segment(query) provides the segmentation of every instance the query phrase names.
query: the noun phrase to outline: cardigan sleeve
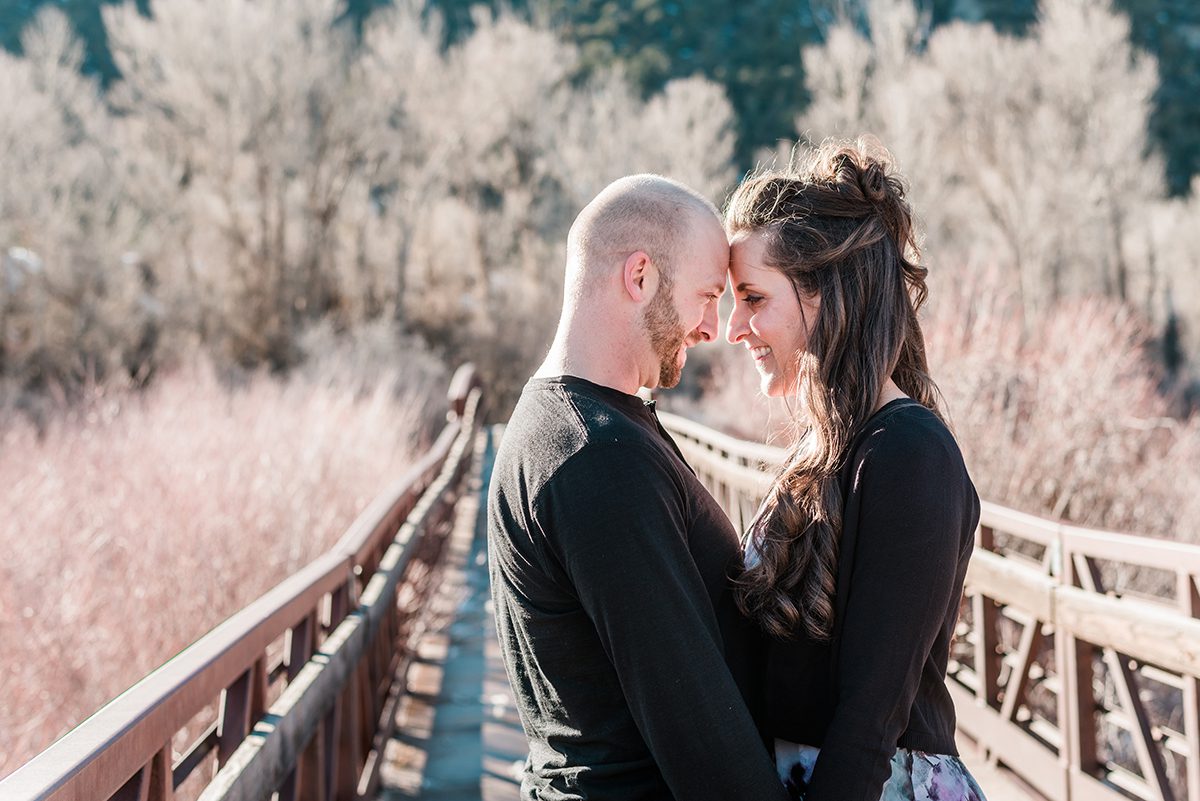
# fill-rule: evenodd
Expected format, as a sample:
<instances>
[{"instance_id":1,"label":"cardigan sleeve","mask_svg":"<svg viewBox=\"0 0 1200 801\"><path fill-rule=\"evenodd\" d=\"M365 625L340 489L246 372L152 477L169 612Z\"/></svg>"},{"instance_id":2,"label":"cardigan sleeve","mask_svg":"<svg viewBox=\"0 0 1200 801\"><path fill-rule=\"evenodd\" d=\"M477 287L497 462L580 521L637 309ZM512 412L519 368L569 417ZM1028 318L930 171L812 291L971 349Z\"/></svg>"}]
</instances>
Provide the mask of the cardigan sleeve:
<instances>
[{"instance_id":1,"label":"cardigan sleeve","mask_svg":"<svg viewBox=\"0 0 1200 801\"><path fill-rule=\"evenodd\" d=\"M929 430L898 428L880 429L867 440L851 486L851 497L857 501L856 540L851 562L838 568L851 571L840 634L835 710L808 788L807 801L877 801L888 777L890 760L904 731L933 644L946 621L947 610L959 591L957 569L963 549L963 519L968 510L970 485L952 439L929 435Z\"/></svg>"}]
</instances>

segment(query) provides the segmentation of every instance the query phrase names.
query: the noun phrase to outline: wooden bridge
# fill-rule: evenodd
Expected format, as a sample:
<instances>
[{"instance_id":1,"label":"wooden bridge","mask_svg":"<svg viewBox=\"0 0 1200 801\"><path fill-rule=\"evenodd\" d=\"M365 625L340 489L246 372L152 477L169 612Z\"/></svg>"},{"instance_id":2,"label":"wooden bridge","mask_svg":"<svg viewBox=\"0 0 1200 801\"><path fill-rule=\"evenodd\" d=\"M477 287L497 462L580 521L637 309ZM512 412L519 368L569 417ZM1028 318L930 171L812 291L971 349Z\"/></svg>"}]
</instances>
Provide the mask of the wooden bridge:
<instances>
[{"instance_id":1,"label":"wooden bridge","mask_svg":"<svg viewBox=\"0 0 1200 801\"><path fill-rule=\"evenodd\" d=\"M333 549L236 614L114 700L0 783L0 801L83 801L423 799L501 801L515 799L525 747L491 626L481 501L500 428L481 428L482 389L466 367L451 382L448 423L426 455L363 512ZM1065 526L985 503L948 681L956 705L964 753L991 800L1040 797L1054 801L1200 801L1200 547ZM783 452L726 436L682 418L662 413L663 423L737 526L747 524Z\"/></svg>"}]
</instances>

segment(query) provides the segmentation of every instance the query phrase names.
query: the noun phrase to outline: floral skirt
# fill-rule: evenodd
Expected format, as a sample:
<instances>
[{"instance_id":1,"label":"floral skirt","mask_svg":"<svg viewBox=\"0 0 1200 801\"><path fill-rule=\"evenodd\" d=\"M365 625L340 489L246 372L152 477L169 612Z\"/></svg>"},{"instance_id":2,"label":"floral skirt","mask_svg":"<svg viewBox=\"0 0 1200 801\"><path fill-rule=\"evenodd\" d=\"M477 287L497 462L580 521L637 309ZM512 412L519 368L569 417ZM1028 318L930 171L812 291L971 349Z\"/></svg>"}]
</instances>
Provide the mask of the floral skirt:
<instances>
[{"instance_id":1,"label":"floral skirt","mask_svg":"<svg viewBox=\"0 0 1200 801\"><path fill-rule=\"evenodd\" d=\"M890 761L891 772L882 789L880 801L986 801L983 791L957 756L929 754L899 747ZM776 740L776 762L779 774L793 800L802 801L819 753L819 748Z\"/></svg>"}]
</instances>

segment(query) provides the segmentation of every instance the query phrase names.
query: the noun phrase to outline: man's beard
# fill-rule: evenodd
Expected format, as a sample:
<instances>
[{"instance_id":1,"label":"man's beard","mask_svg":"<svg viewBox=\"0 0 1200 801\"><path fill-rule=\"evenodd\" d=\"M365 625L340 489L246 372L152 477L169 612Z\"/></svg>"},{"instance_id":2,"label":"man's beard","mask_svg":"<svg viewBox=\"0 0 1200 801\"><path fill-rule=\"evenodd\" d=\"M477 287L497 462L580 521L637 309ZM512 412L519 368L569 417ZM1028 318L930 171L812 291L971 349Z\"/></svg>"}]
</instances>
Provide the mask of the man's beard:
<instances>
[{"instance_id":1,"label":"man's beard","mask_svg":"<svg viewBox=\"0 0 1200 801\"><path fill-rule=\"evenodd\" d=\"M686 340L686 333L671 298L671 286L663 281L654 296L646 306L643 317L643 326L649 336L651 346L658 360L660 369L658 387L668 388L676 386L679 382L681 375L681 366L678 362L678 354Z\"/></svg>"}]
</instances>

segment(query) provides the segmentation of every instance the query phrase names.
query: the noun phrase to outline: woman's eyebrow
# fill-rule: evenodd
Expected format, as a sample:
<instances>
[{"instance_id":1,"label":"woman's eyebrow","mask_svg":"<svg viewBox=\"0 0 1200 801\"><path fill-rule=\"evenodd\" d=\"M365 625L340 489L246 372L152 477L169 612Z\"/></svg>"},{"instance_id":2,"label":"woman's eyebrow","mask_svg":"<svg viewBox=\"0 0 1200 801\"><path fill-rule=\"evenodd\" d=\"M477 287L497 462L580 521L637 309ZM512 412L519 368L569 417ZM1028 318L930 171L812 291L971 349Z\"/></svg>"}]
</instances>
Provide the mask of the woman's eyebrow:
<instances>
[{"instance_id":1,"label":"woman's eyebrow","mask_svg":"<svg viewBox=\"0 0 1200 801\"><path fill-rule=\"evenodd\" d=\"M737 285L736 290L738 292L744 292L750 289L755 288L752 282L742 282Z\"/></svg>"}]
</instances>

